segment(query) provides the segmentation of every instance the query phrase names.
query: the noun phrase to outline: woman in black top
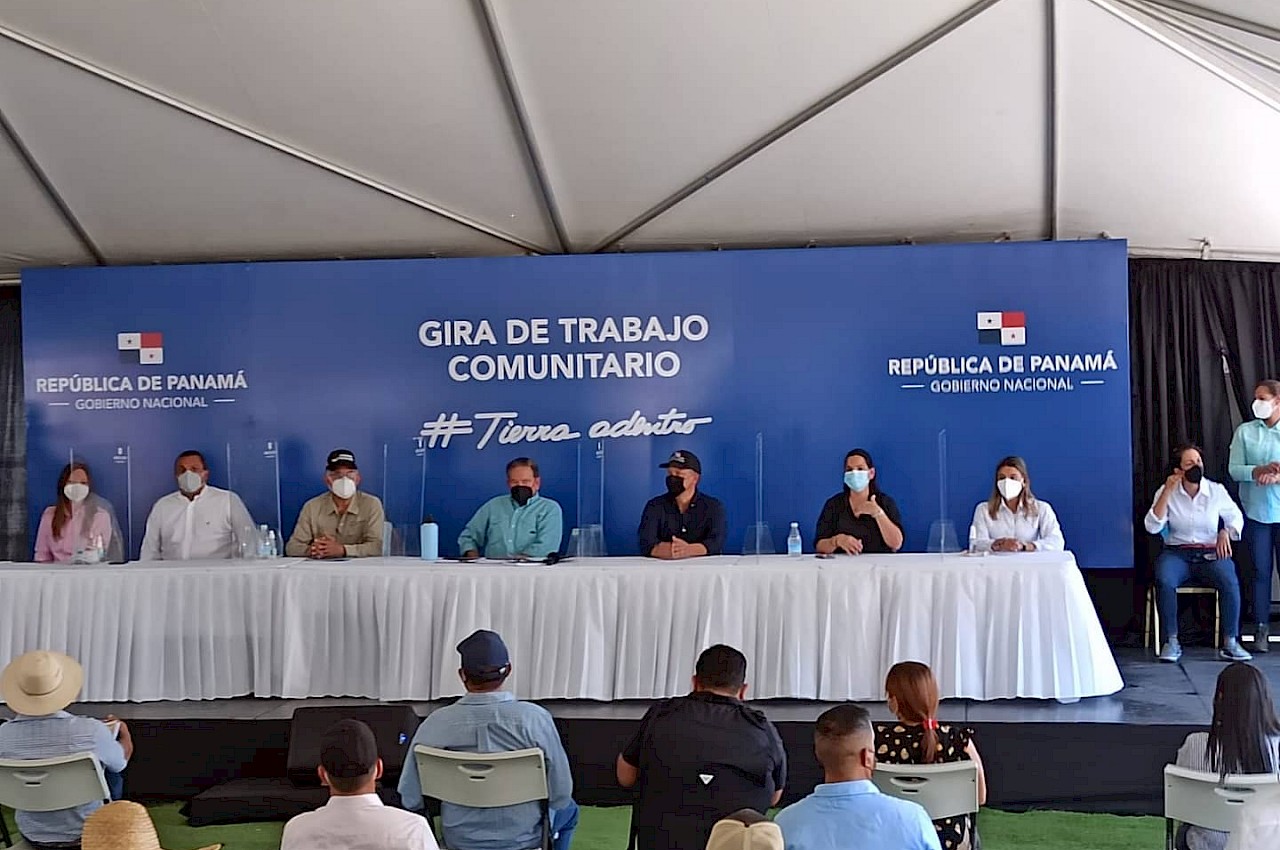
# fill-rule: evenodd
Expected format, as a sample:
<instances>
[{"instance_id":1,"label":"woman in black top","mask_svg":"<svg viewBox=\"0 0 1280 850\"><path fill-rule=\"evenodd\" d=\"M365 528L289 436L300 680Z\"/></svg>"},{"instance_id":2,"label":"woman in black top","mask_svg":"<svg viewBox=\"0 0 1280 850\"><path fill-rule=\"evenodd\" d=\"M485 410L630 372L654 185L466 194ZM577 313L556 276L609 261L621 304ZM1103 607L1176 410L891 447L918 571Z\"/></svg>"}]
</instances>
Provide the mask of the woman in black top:
<instances>
[{"instance_id":1,"label":"woman in black top","mask_svg":"<svg viewBox=\"0 0 1280 850\"><path fill-rule=\"evenodd\" d=\"M817 553L878 554L897 552L903 544L900 515L896 502L879 490L873 459L864 449L854 449L845 456L843 491L827 499L817 523L815 535Z\"/></svg>"}]
</instances>

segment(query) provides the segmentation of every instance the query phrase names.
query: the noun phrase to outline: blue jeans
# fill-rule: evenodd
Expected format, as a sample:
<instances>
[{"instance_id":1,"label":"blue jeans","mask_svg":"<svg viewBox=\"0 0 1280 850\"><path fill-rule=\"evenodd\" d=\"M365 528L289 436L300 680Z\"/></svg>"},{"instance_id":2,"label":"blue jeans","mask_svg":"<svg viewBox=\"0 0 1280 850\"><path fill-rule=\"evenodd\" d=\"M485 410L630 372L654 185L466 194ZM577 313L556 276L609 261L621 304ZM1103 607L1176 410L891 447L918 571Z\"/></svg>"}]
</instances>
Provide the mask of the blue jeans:
<instances>
[{"instance_id":1,"label":"blue jeans","mask_svg":"<svg viewBox=\"0 0 1280 850\"><path fill-rule=\"evenodd\" d=\"M104 778L110 794L110 800L116 801L124 799L124 780L123 773L112 772L104 769Z\"/></svg>"},{"instance_id":2,"label":"blue jeans","mask_svg":"<svg viewBox=\"0 0 1280 850\"><path fill-rule=\"evenodd\" d=\"M572 799L567 807L549 810L551 820L550 829L552 837L552 850L569 850L571 839L579 820L579 807Z\"/></svg>"},{"instance_id":3,"label":"blue jeans","mask_svg":"<svg viewBox=\"0 0 1280 850\"><path fill-rule=\"evenodd\" d=\"M1162 622L1165 640L1178 636L1177 588L1188 583L1191 579L1212 584L1220 594L1222 635L1224 639L1238 637L1241 597L1234 561L1229 558L1221 558L1215 561L1204 561L1193 551L1166 547L1155 561L1155 573L1157 592L1157 608Z\"/></svg>"},{"instance_id":4,"label":"blue jeans","mask_svg":"<svg viewBox=\"0 0 1280 850\"><path fill-rule=\"evenodd\" d=\"M1271 593L1275 546L1280 539L1280 523L1267 524L1246 519L1243 537L1249 548L1255 565L1253 600L1255 624L1265 624L1269 622L1271 603Z\"/></svg>"}]
</instances>

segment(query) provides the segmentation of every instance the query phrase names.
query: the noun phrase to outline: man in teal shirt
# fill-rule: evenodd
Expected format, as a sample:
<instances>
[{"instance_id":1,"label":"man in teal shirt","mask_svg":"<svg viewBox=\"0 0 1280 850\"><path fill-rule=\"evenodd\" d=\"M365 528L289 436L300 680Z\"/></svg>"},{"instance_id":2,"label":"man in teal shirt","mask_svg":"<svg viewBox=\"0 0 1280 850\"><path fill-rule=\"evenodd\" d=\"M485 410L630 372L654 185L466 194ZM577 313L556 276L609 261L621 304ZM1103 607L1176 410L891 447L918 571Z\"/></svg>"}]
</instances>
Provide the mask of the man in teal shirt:
<instances>
[{"instance_id":1,"label":"man in teal shirt","mask_svg":"<svg viewBox=\"0 0 1280 850\"><path fill-rule=\"evenodd\" d=\"M562 511L557 502L539 495L541 482L538 465L527 456L511 460L506 469L509 493L495 497L484 504L467 523L458 539L458 547L464 558L484 557L491 559L528 558L541 559L559 550L562 534Z\"/></svg>"}]
</instances>

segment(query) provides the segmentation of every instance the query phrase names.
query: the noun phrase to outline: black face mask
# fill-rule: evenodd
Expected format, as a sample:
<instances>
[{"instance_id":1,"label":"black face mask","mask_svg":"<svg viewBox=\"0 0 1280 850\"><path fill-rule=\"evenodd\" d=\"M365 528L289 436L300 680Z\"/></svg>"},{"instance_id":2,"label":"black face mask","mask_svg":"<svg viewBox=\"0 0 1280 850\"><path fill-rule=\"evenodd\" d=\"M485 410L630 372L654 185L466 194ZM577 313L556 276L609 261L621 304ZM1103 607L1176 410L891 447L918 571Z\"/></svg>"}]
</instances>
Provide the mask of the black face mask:
<instances>
[{"instance_id":1,"label":"black face mask","mask_svg":"<svg viewBox=\"0 0 1280 850\"><path fill-rule=\"evenodd\" d=\"M523 507L534 495L532 487L521 485L516 485L511 488L510 492L512 499L516 502L518 506Z\"/></svg>"},{"instance_id":2,"label":"black face mask","mask_svg":"<svg viewBox=\"0 0 1280 850\"><path fill-rule=\"evenodd\" d=\"M1184 479L1191 484L1199 484L1202 480L1204 476L1204 471L1202 467L1197 465L1185 470L1184 475Z\"/></svg>"},{"instance_id":3,"label":"black face mask","mask_svg":"<svg viewBox=\"0 0 1280 850\"><path fill-rule=\"evenodd\" d=\"M667 490L669 495L676 496L683 492L685 488L685 484L684 479L678 476L668 475L665 480Z\"/></svg>"}]
</instances>

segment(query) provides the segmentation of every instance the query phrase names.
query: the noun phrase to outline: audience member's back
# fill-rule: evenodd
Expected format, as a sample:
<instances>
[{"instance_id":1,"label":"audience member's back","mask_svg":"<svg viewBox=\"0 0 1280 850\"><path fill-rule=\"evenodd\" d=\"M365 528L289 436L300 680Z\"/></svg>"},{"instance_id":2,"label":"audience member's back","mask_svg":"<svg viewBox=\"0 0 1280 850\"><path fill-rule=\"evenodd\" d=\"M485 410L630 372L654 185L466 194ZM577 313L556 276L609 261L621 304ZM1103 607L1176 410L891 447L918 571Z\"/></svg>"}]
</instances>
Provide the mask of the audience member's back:
<instances>
[{"instance_id":1,"label":"audience member's back","mask_svg":"<svg viewBox=\"0 0 1280 850\"><path fill-rule=\"evenodd\" d=\"M898 717L897 723L875 724L877 761L891 764L929 764L971 760L977 766L978 802L986 803L985 770L973 738L973 731L967 727L942 724L938 721L939 691L936 679L928 666L919 662L907 661L895 664L888 673L885 686L890 710ZM938 819L934 824L944 850L969 850L980 846L976 830L976 818L970 815Z\"/></svg>"},{"instance_id":2,"label":"audience member's back","mask_svg":"<svg viewBox=\"0 0 1280 850\"><path fill-rule=\"evenodd\" d=\"M120 774L125 768L133 747L127 727L121 724L119 741L106 724L92 718L75 716L65 710L73 701L83 683L83 670L76 660L60 653L34 650L15 659L0 673L0 695L15 714L14 718L0 726L0 757L16 760L42 759L89 752L96 756L104 772L104 778L113 798L121 796L123 780ZM78 845L86 818L103 805L95 801L75 808L51 811L15 812L16 825L24 838L32 845Z\"/></svg>"},{"instance_id":3,"label":"audience member's back","mask_svg":"<svg viewBox=\"0 0 1280 850\"><path fill-rule=\"evenodd\" d=\"M722 645L706 650L698 662L693 694L653 704L618 760L619 779L626 787L638 782L640 793L634 820L638 850L679 850L705 846L714 822L739 809L766 810L779 799L786 777L785 753L775 728L762 714L741 703L745 690L746 660L739 651Z\"/></svg>"},{"instance_id":4,"label":"audience member's back","mask_svg":"<svg viewBox=\"0 0 1280 850\"><path fill-rule=\"evenodd\" d=\"M1280 721L1277 717L1266 679L1257 668L1242 662L1233 662L1223 669L1217 678L1210 731L1191 733L1177 753L1176 765L1196 770L1217 772L1220 776L1271 773L1280 768ZM1177 831L1174 844L1182 850L1222 850L1227 846L1228 833L1183 824Z\"/></svg>"},{"instance_id":5,"label":"audience member's back","mask_svg":"<svg viewBox=\"0 0 1280 850\"><path fill-rule=\"evenodd\" d=\"M940 850L939 838L925 810L917 804L887 796L870 780L876 764L873 732L867 712L859 706L846 704L829 710L819 717L815 734L815 753L824 770L824 780L811 795L781 811L775 819L784 836L787 850Z\"/></svg>"},{"instance_id":6,"label":"audience member's back","mask_svg":"<svg viewBox=\"0 0 1280 850\"><path fill-rule=\"evenodd\" d=\"M436 710L424 720L413 738L410 751L417 745L460 752L493 753L539 748L545 756L553 850L568 850L578 818L578 808L572 797L572 779L567 756L551 715L537 704L521 702L502 688L512 670L507 647L498 634L480 629L457 645L463 663L459 673L468 693L453 705ZM441 805L442 842L452 850L521 850L537 846L541 837L541 808L532 802L498 808L471 808L445 803ZM414 812L423 810L423 791L417 771L405 766L398 788L404 807Z\"/></svg>"},{"instance_id":7,"label":"audience member's back","mask_svg":"<svg viewBox=\"0 0 1280 850\"><path fill-rule=\"evenodd\" d=\"M765 816L754 810L740 810L715 823L712 828L705 850L785 850L785 845L781 831L776 823L769 821Z\"/></svg>"}]
</instances>

